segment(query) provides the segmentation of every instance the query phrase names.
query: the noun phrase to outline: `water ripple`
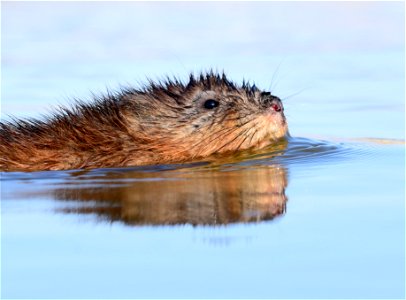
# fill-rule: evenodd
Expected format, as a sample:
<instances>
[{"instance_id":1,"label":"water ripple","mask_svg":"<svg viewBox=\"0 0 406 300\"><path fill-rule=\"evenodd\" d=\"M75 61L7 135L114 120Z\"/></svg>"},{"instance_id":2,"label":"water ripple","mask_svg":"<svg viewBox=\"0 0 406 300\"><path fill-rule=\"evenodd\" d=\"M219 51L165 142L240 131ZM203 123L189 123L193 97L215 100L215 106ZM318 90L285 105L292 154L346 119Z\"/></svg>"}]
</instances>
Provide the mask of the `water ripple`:
<instances>
[{"instance_id":1,"label":"water ripple","mask_svg":"<svg viewBox=\"0 0 406 300\"><path fill-rule=\"evenodd\" d=\"M249 168L266 167L272 165L278 165L289 168L289 166L305 164L319 166L326 164L351 162L355 159L372 159L385 147L404 147L404 141L397 140L367 139L350 140L343 142L335 142L297 137L290 137L285 140L261 150L241 152L235 155L215 156L202 161L180 164L141 166L118 168L104 168L88 170L49 171L31 172L1 172L1 181L15 180L19 181L46 180L55 184L74 182L81 180L90 180L100 183L110 183L113 178L122 178L123 174L132 173L131 181L160 180L171 179L164 175L168 172L172 174L181 173L216 171L232 171Z\"/></svg>"}]
</instances>

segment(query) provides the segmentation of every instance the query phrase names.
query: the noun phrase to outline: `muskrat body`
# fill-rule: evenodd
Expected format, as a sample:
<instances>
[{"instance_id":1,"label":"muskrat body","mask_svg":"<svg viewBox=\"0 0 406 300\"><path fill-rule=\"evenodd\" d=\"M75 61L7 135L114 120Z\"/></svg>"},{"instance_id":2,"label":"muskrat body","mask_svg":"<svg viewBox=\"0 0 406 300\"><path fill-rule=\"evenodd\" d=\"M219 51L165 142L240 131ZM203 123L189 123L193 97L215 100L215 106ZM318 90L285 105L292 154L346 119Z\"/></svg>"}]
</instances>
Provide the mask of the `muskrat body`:
<instances>
[{"instance_id":1,"label":"muskrat body","mask_svg":"<svg viewBox=\"0 0 406 300\"><path fill-rule=\"evenodd\" d=\"M225 75L210 73L195 77L191 75L188 83L185 84L176 79L168 79L162 83L151 83L142 89L127 89L115 94L110 94L89 104L79 102L71 109L63 108L48 120L44 121L33 119L0 123L0 171L25 171L112 167L174 163L189 161L218 153L234 152L240 150L254 148L262 148L284 137L287 133L287 124L280 99L249 84L237 85L227 79Z\"/></svg>"}]
</instances>

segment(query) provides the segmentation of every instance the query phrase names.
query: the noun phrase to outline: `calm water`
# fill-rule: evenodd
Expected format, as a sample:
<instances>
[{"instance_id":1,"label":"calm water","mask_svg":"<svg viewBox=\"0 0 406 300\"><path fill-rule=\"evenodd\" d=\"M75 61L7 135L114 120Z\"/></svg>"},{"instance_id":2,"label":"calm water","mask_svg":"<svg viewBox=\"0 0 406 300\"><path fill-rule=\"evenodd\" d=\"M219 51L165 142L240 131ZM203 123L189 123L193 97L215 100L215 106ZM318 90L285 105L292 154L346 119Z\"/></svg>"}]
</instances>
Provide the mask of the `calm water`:
<instances>
[{"instance_id":1,"label":"calm water","mask_svg":"<svg viewBox=\"0 0 406 300\"><path fill-rule=\"evenodd\" d=\"M193 164L108 169L1 173L1 298L396 298L405 298L405 249L404 4L400 2L340 3L153 3L19 3L2 3L2 116L39 117L58 104L67 105L72 97L90 100L90 90L97 94L151 77L175 74L185 79L189 71L200 71L211 67L225 70L233 80L252 79L261 88L269 88L283 98L290 127L291 138L263 151L240 153L228 158L212 158Z\"/></svg>"}]
</instances>

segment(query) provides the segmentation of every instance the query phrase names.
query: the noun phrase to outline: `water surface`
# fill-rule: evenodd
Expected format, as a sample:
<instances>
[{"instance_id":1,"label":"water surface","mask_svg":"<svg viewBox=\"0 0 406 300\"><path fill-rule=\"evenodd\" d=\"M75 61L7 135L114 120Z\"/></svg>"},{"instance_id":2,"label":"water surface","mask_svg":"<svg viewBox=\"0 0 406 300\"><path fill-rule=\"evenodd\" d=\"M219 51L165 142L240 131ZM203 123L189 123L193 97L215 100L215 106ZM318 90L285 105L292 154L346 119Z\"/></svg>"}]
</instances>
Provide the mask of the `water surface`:
<instances>
[{"instance_id":1,"label":"water surface","mask_svg":"<svg viewBox=\"0 0 406 300\"><path fill-rule=\"evenodd\" d=\"M403 174L404 145L395 145L335 143L292 137L281 150L251 154L222 162L214 161L185 165L24 173L2 173L2 249L3 291L22 298L44 295L52 297L148 297L252 297L295 297L306 294L327 298L332 292L340 298L350 294L356 297L396 297L402 293L404 274L404 231ZM25 289L19 288L23 281Z\"/></svg>"},{"instance_id":2,"label":"water surface","mask_svg":"<svg viewBox=\"0 0 406 300\"><path fill-rule=\"evenodd\" d=\"M292 137L262 151L240 153L230 157L217 157L186 164L107 169L1 173L1 298L293 298L405 298L405 249L404 4L400 2L312 3L291 2L215 3L41 3L9 2L2 5L2 120L10 115L40 118L58 104L67 105L73 97L91 101L91 90L97 95L108 89L118 90L121 85L137 85L148 77L155 78L173 74L185 79L190 71L198 72L210 68L224 70L236 82L247 79L283 98Z\"/></svg>"}]
</instances>

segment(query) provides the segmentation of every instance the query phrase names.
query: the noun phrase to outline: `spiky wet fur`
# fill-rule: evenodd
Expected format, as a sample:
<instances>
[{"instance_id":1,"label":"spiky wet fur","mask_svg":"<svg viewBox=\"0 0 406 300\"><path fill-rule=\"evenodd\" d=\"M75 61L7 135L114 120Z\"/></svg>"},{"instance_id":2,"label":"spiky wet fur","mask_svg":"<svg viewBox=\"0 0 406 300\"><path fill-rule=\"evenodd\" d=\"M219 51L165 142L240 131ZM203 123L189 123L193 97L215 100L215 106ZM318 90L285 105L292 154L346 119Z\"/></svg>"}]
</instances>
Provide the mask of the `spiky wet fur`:
<instances>
[{"instance_id":1,"label":"spiky wet fur","mask_svg":"<svg viewBox=\"0 0 406 300\"><path fill-rule=\"evenodd\" d=\"M269 109L269 100L274 97L245 82L239 86L228 80L224 74L216 74L211 72L197 77L191 75L187 85L176 79L170 79L157 83L152 82L140 89L128 89L96 99L90 104L77 101L72 109L63 108L45 121L34 119L0 123L0 171L28 171L127 166L181 162L218 153L234 151L250 148L261 148L286 135L287 127L283 113L275 113ZM206 99L217 99L220 104L217 108L208 110L203 105Z\"/></svg>"}]
</instances>

